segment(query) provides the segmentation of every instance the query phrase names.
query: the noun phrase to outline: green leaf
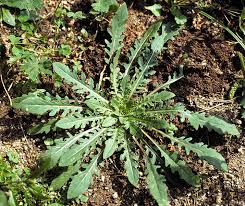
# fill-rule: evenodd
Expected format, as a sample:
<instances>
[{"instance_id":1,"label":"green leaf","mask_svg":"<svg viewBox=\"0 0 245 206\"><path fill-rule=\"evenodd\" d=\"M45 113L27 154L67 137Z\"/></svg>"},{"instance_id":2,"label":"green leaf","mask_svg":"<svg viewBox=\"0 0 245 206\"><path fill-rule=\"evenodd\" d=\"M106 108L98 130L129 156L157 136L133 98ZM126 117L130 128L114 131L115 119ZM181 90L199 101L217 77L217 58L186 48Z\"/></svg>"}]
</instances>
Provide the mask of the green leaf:
<instances>
[{"instance_id":1,"label":"green leaf","mask_svg":"<svg viewBox=\"0 0 245 206\"><path fill-rule=\"evenodd\" d=\"M175 25L171 24L172 23L168 23L166 24L162 24L162 30L161 35L156 35L156 36L151 45L151 49L155 52L159 53L160 52L164 49L164 44L166 44L169 40L173 40L175 36L179 34L179 27L176 28Z\"/></svg>"},{"instance_id":2,"label":"green leaf","mask_svg":"<svg viewBox=\"0 0 245 206\"><path fill-rule=\"evenodd\" d=\"M59 54L64 56L69 57L71 54L72 53L70 45L68 45L62 44L59 49Z\"/></svg>"},{"instance_id":3,"label":"green leaf","mask_svg":"<svg viewBox=\"0 0 245 206\"><path fill-rule=\"evenodd\" d=\"M122 48L122 44L121 44L123 40L123 33L125 29L125 24L127 20L128 16L127 6L126 3L123 3L118 9L115 15L112 19L112 24L111 29L108 30L109 33L111 37L111 42L107 41L106 42L107 46L109 50L105 50L109 57L107 62L108 64L114 54L116 52L120 49Z\"/></svg>"},{"instance_id":4,"label":"green leaf","mask_svg":"<svg viewBox=\"0 0 245 206\"><path fill-rule=\"evenodd\" d=\"M241 102L241 104L243 107L244 109L245 107L245 98L243 98Z\"/></svg>"},{"instance_id":5,"label":"green leaf","mask_svg":"<svg viewBox=\"0 0 245 206\"><path fill-rule=\"evenodd\" d=\"M28 60L24 61L22 65L21 64L21 69L28 77L28 78L34 82L38 83L39 81L39 75L42 73L46 74L46 69L45 69L43 64L33 54Z\"/></svg>"},{"instance_id":6,"label":"green leaf","mask_svg":"<svg viewBox=\"0 0 245 206\"><path fill-rule=\"evenodd\" d=\"M196 130L200 127L201 128L206 127L210 130L213 130L220 134L226 134L233 135L239 137L240 135L240 133L234 124L227 123L227 122L221 119L214 116L210 116L206 117L205 113L194 113L187 111L183 113L182 114L182 121L184 121L186 117L190 122L190 123Z\"/></svg>"},{"instance_id":7,"label":"green leaf","mask_svg":"<svg viewBox=\"0 0 245 206\"><path fill-rule=\"evenodd\" d=\"M164 176L159 174L156 170L160 167L153 164L155 164L155 161L151 159L152 160L147 159L146 162L146 170L147 176L146 178L147 184L151 194L153 197L157 202L159 206L167 206L169 205L167 191L167 187L165 183L166 180L165 180Z\"/></svg>"},{"instance_id":8,"label":"green leaf","mask_svg":"<svg viewBox=\"0 0 245 206\"><path fill-rule=\"evenodd\" d=\"M143 49L145 48L146 44L149 40L151 38L155 36L160 27L162 23L163 22L158 21L151 26L150 27L144 34L143 37L136 41L133 47L131 48L128 56L129 62L128 64L124 64L125 69L124 76L123 74L124 78L129 74L131 67L132 69L133 64L137 58L140 54Z\"/></svg>"},{"instance_id":9,"label":"green leaf","mask_svg":"<svg viewBox=\"0 0 245 206\"><path fill-rule=\"evenodd\" d=\"M19 162L19 156L17 152L13 150L11 150L7 152L7 154L9 161L14 162L12 163L18 164Z\"/></svg>"},{"instance_id":10,"label":"green leaf","mask_svg":"<svg viewBox=\"0 0 245 206\"><path fill-rule=\"evenodd\" d=\"M53 116L57 114L58 112L62 112L62 116L65 116L70 113L83 111L81 106L79 106L73 105L69 103L69 99L61 99L61 98L57 96L56 98L51 97L48 93L45 95L43 90L39 90L33 93L29 93L28 95L23 95L22 97L18 97L14 99L13 100L13 104L12 106L17 109L20 109L26 112L39 115L43 115L49 112L49 116Z\"/></svg>"},{"instance_id":11,"label":"green leaf","mask_svg":"<svg viewBox=\"0 0 245 206\"><path fill-rule=\"evenodd\" d=\"M213 165L220 170L224 171L228 171L228 168L225 160L222 155L218 153L215 149L208 148L207 145L202 144L204 143L191 143L192 138L188 138L184 137L176 138L172 136L166 136L169 137L172 142L172 144L176 142L180 147L184 147L187 154L187 155L192 151L197 154L200 158L205 160L209 163Z\"/></svg>"},{"instance_id":12,"label":"green leaf","mask_svg":"<svg viewBox=\"0 0 245 206\"><path fill-rule=\"evenodd\" d=\"M9 197L8 202L8 206L16 206L15 197L14 199L13 192L11 191L9 191ZM28 201L28 200L27 199L27 201Z\"/></svg>"},{"instance_id":13,"label":"green leaf","mask_svg":"<svg viewBox=\"0 0 245 206\"><path fill-rule=\"evenodd\" d=\"M214 116L212 116L208 117L208 120L205 125L209 130L213 130L220 134L228 134L233 135L239 137L240 135L240 133L234 124L227 123L227 122L219 118Z\"/></svg>"},{"instance_id":14,"label":"green leaf","mask_svg":"<svg viewBox=\"0 0 245 206\"><path fill-rule=\"evenodd\" d=\"M145 9L150 10L154 15L158 17L162 15L161 14L162 6L159 4L155 4L151 6L146 6Z\"/></svg>"},{"instance_id":15,"label":"green leaf","mask_svg":"<svg viewBox=\"0 0 245 206\"><path fill-rule=\"evenodd\" d=\"M191 138L180 137L178 141L178 145L185 147L186 152L188 155L190 151L192 151L196 153L201 159L204 159L209 163L213 165L220 170L227 171L228 171L228 168L226 163L225 160L222 155L217 152L216 150L209 148L207 148L207 145L202 144L204 143L195 143L193 144L189 142L193 139Z\"/></svg>"},{"instance_id":16,"label":"green leaf","mask_svg":"<svg viewBox=\"0 0 245 206\"><path fill-rule=\"evenodd\" d=\"M194 175L191 169L186 165L184 161L178 160L178 159L175 153L171 155L170 155L168 151L166 151L163 147L159 146L159 144L150 137L146 132L142 130L143 134L145 134L156 147L157 151L158 149L161 155L164 159L165 165L167 168L168 166L170 167L172 172L178 172L181 178L182 179L186 181L189 184L193 186L195 186L199 185L200 181L200 179L198 176ZM152 153L158 157L158 155L155 151L155 149L148 144L145 140L143 140L146 144L146 145L150 150Z\"/></svg>"},{"instance_id":17,"label":"green leaf","mask_svg":"<svg viewBox=\"0 0 245 206\"><path fill-rule=\"evenodd\" d=\"M123 145L124 151L120 158L122 160L126 159L125 164L124 162L124 167L127 173L128 178L129 182L135 186L137 186L139 179L138 163L138 159L139 157L134 153L132 151L129 144L128 140L125 140Z\"/></svg>"},{"instance_id":18,"label":"green leaf","mask_svg":"<svg viewBox=\"0 0 245 206\"><path fill-rule=\"evenodd\" d=\"M15 46L15 45L19 45L21 42L21 38L20 37L16 37L16 36L12 34L8 36L9 41L10 39L11 44Z\"/></svg>"},{"instance_id":19,"label":"green leaf","mask_svg":"<svg viewBox=\"0 0 245 206\"><path fill-rule=\"evenodd\" d=\"M91 5L94 10L98 12L104 13L108 13L111 6L117 6L118 4L116 0L96 0L95 3L94 3Z\"/></svg>"},{"instance_id":20,"label":"green leaf","mask_svg":"<svg viewBox=\"0 0 245 206\"><path fill-rule=\"evenodd\" d=\"M167 91L163 91L158 93L152 94L150 94L144 97L143 98L139 103L140 105L144 105L146 106L148 105L153 106L157 103L162 103L160 102L166 101L176 96L175 95L175 94L171 92Z\"/></svg>"},{"instance_id":21,"label":"green leaf","mask_svg":"<svg viewBox=\"0 0 245 206\"><path fill-rule=\"evenodd\" d=\"M118 147L118 139L123 136L122 131L122 130L117 128L113 130L113 133L111 137L109 137L109 139L105 141L105 148L103 152L103 159L109 158L117 149Z\"/></svg>"},{"instance_id":22,"label":"green leaf","mask_svg":"<svg viewBox=\"0 0 245 206\"><path fill-rule=\"evenodd\" d=\"M41 123L32 127L29 129L28 130L28 134L33 135L41 134L43 133L48 134L51 130L55 131L56 130L56 126L55 125L58 120L56 119L50 119L49 121L45 123Z\"/></svg>"},{"instance_id":23,"label":"green leaf","mask_svg":"<svg viewBox=\"0 0 245 206\"><path fill-rule=\"evenodd\" d=\"M13 7L17 8L21 10L25 9L26 10L33 10L42 8L43 4L42 0L0 0L0 5L5 5L9 7Z\"/></svg>"},{"instance_id":24,"label":"green leaf","mask_svg":"<svg viewBox=\"0 0 245 206\"><path fill-rule=\"evenodd\" d=\"M78 12L73 13L75 12L68 12L67 15L69 18L77 19L82 20L87 18L85 14L81 11L76 11Z\"/></svg>"},{"instance_id":25,"label":"green leaf","mask_svg":"<svg viewBox=\"0 0 245 206\"><path fill-rule=\"evenodd\" d=\"M103 127L110 127L117 123L117 118L112 117L109 117L105 118L105 119L102 124Z\"/></svg>"},{"instance_id":26,"label":"green leaf","mask_svg":"<svg viewBox=\"0 0 245 206\"><path fill-rule=\"evenodd\" d=\"M56 178L52 180L50 187L54 190L58 190L67 183L72 176L74 174L78 172L80 168L81 163L79 161L78 163L73 166L74 165L69 166L67 170L68 171L66 171L61 174Z\"/></svg>"},{"instance_id":27,"label":"green leaf","mask_svg":"<svg viewBox=\"0 0 245 206\"><path fill-rule=\"evenodd\" d=\"M81 128L85 128L89 123L97 123L99 119L100 120L106 118L103 116L83 116L79 114L75 114L75 116L68 116L64 118L61 118L56 124L57 127L64 129L69 129L73 127L75 127L75 129Z\"/></svg>"},{"instance_id":28,"label":"green leaf","mask_svg":"<svg viewBox=\"0 0 245 206\"><path fill-rule=\"evenodd\" d=\"M155 55L155 51L151 52L151 53L147 59L149 59L145 62L141 62L142 69L140 73L137 74L136 79L132 81L131 91L128 98L131 99L133 95L134 94L135 94L137 90L142 84L143 83L145 84L144 87L148 82L143 81L145 80L144 78L145 74L149 69L150 68L156 65L156 62L154 60Z\"/></svg>"},{"instance_id":29,"label":"green leaf","mask_svg":"<svg viewBox=\"0 0 245 206\"><path fill-rule=\"evenodd\" d=\"M41 157L41 163L40 167L36 172L37 174L42 173L55 167L58 163L60 159L63 155L66 155L66 152L69 151L68 149L83 137L88 135L96 128L93 128L80 133L74 136L68 133L69 136L70 137L64 140L56 140L56 145L54 146L49 147L49 148Z\"/></svg>"},{"instance_id":30,"label":"green leaf","mask_svg":"<svg viewBox=\"0 0 245 206\"><path fill-rule=\"evenodd\" d=\"M89 99L84 102L88 107L94 111L98 111L100 113L106 113L108 111L112 112L111 111L110 109L109 109L107 104L103 102L100 102L99 100L91 98L92 99Z\"/></svg>"},{"instance_id":31,"label":"green leaf","mask_svg":"<svg viewBox=\"0 0 245 206\"><path fill-rule=\"evenodd\" d=\"M245 109L245 98L243 98L241 102L241 106ZM245 112L243 110L242 114L242 118L245 119ZM245 88L245 87L244 86L244 88Z\"/></svg>"},{"instance_id":32,"label":"green leaf","mask_svg":"<svg viewBox=\"0 0 245 206\"><path fill-rule=\"evenodd\" d=\"M206 119L205 113L195 113L191 114L188 118L191 125L192 126L193 126L197 131L199 127L202 128L204 127L207 122L207 117Z\"/></svg>"},{"instance_id":33,"label":"green leaf","mask_svg":"<svg viewBox=\"0 0 245 206\"><path fill-rule=\"evenodd\" d=\"M180 9L176 7L172 7L171 10L172 15L175 17L175 22L180 25L184 25L187 21L187 17L186 16L182 14Z\"/></svg>"},{"instance_id":34,"label":"green leaf","mask_svg":"<svg viewBox=\"0 0 245 206\"><path fill-rule=\"evenodd\" d=\"M7 197L3 191L1 189L0 192L0 206L8 206L8 202Z\"/></svg>"},{"instance_id":35,"label":"green leaf","mask_svg":"<svg viewBox=\"0 0 245 206\"><path fill-rule=\"evenodd\" d=\"M88 165L84 165L85 170L76 175L72 178L72 181L68 189L67 198L70 199L78 197L89 188L90 184L92 183L93 175L94 174L98 171L97 170L98 159L100 155L98 155L94 157L93 158Z\"/></svg>"},{"instance_id":36,"label":"green leaf","mask_svg":"<svg viewBox=\"0 0 245 206\"><path fill-rule=\"evenodd\" d=\"M85 154L87 155L90 151L92 146L96 146L98 140L99 140L103 133L105 133L107 129L105 127L98 132L91 133L87 139L85 138L81 139L80 142L82 143L73 145L70 149L65 152L63 152L60 158L59 165L63 167L68 166L73 164L82 158L84 157L81 155Z\"/></svg>"},{"instance_id":37,"label":"green leaf","mask_svg":"<svg viewBox=\"0 0 245 206\"><path fill-rule=\"evenodd\" d=\"M105 40L108 49L105 49L106 53L107 53L108 57L105 59L107 64L111 64L110 66L111 74L110 78L112 83L112 87L114 88L115 93L117 93L118 87L118 80L119 74L118 61L121 50L123 46L122 42L124 37L123 33L125 29L125 24L128 18L128 13L126 4L124 2L118 9L115 15L112 19L112 24L111 29L108 30L109 33L111 37L111 41Z\"/></svg>"},{"instance_id":38,"label":"green leaf","mask_svg":"<svg viewBox=\"0 0 245 206\"><path fill-rule=\"evenodd\" d=\"M130 99L137 90L139 86L145 86L146 83L144 83L144 78L150 68L156 65L157 65L156 56L159 52L161 52L164 47L164 45L168 40L173 39L174 36L178 34L178 29L172 28L172 25L170 24L163 24L162 27L162 34L160 35L156 35L155 39L152 42L151 47L151 51L147 57L146 55L146 62L140 61L138 61L140 68L141 66L141 71L136 74L135 79L132 80L132 87L131 85L130 90L129 99ZM141 59L140 57L139 60Z\"/></svg>"},{"instance_id":39,"label":"green leaf","mask_svg":"<svg viewBox=\"0 0 245 206\"><path fill-rule=\"evenodd\" d=\"M79 94L83 94L88 92L90 94L86 97L88 98L93 97L103 102L108 103L108 100L107 100L96 92L94 90L91 86L86 84L85 81L85 76L83 73L81 76L81 80L79 80L77 75L75 72L71 72L68 66L58 62L54 62L56 63L53 63L54 71L62 78L68 83L74 84L73 85L73 90L77 92Z\"/></svg>"},{"instance_id":40,"label":"green leaf","mask_svg":"<svg viewBox=\"0 0 245 206\"><path fill-rule=\"evenodd\" d=\"M10 12L8 9L2 8L2 17L4 22L12 26L15 26L16 25L15 18Z\"/></svg>"}]
</instances>

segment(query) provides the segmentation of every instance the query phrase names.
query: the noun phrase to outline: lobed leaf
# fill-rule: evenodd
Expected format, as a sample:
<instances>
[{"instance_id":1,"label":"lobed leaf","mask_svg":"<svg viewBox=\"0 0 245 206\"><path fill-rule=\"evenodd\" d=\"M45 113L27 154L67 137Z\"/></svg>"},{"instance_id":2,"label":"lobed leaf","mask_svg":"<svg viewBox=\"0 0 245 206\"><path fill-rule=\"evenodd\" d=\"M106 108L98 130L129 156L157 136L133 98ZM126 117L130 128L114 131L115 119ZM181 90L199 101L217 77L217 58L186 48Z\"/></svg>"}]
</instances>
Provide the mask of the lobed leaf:
<instances>
[{"instance_id":1,"label":"lobed leaf","mask_svg":"<svg viewBox=\"0 0 245 206\"><path fill-rule=\"evenodd\" d=\"M192 138L188 138L182 137L180 138L179 138L177 143L178 143L179 146L183 146L185 148L187 155L191 151L195 152L201 159L204 159L209 163L213 165L220 170L227 171L228 171L228 168L225 160L222 155L215 150L210 148L207 148L207 145L205 145L202 143L191 143L189 142L193 139Z\"/></svg>"},{"instance_id":2,"label":"lobed leaf","mask_svg":"<svg viewBox=\"0 0 245 206\"><path fill-rule=\"evenodd\" d=\"M72 178L72 181L68 189L67 196L68 199L72 199L78 197L89 188L89 187L92 182L93 176L97 171L98 157L99 159L100 154L97 154L99 155L93 157L89 164L84 165L85 170L81 172L80 172Z\"/></svg>"},{"instance_id":3,"label":"lobed leaf","mask_svg":"<svg viewBox=\"0 0 245 206\"><path fill-rule=\"evenodd\" d=\"M131 48L128 56L129 62L128 64L124 64L125 70L124 75L122 76L126 77L129 73L131 68L132 68L133 64L137 58L140 54L143 49L145 48L146 44L149 40L151 38L155 36L160 27L162 23L159 21L155 23L144 33L143 37L136 41L133 47Z\"/></svg>"},{"instance_id":4,"label":"lobed leaf","mask_svg":"<svg viewBox=\"0 0 245 206\"><path fill-rule=\"evenodd\" d=\"M58 120L53 118L51 119L47 122L45 123L41 123L32 127L28 130L28 134L33 135L41 134L43 133L48 134L51 130L55 131L56 129L56 123Z\"/></svg>"},{"instance_id":5,"label":"lobed leaf","mask_svg":"<svg viewBox=\"0 0 245 206\"><path fill-rule=\"evenodd\" d=\"M67 114L76 112L80 112L82 111L82 107L77 105L73 105L69 103L71 102L67 98L63 99L58 96L55 98L51 97L48 93L45 95L43 90L39 90L33 93L29 93L28 95L23 95L22 97L18 97L13 100L13 107L17 109L20 109L29 113L35 114L38 115L44 115L45 113L49 113L49 116L53 116L57 114L58 112L62 112L62 116L66 116Z\"/></svg>"},{"instance_id":6,"label":"lobed leaf","mask_svg":"<svg viewBox=\"0 0 245 206\"><path fill-rule=\"evenodd\" d=\"M149 69L157 64L156 60L153 60L157 57L155 56L160 53L164 48L164 44L169 40L173 39L174 36L178 34L179 30L180 29L177 29L173 28L171 24L163 24L162 27L162 33L163 34L159 35L156 34L154 39L151 44L151 51L150 55L146 58L148 60L145 62L140 63L141 61L139 63L139 65L141 68L140 72L137 74L135 79L133 79L132 85L130 88L129 98L131 98L138 88L140 86L144 83L144 77L147 73ZM144 84L143 84L144 86L146 85Z\"/></svg>"},{"instance_id":7,"label":"lobed leaf","mask_svg":"<svg viewBox=\"0 0 245 206\"><path fill-rule=\"evenodd\" d=\"M117 128L113 130L113 133L111 137L109 137L109 139L105 141L105 148L103 152L103 159L109 158L110 156L114 154L114 153L118 148L118 142L121 136L122 138L123 134L123 131L121 129Z\"/></svg>"},{"instance_id":8,"label":"lobed leaf","mask_svg":"<svg viewBox=\"0 0 245 206\"><path fill-rule=\"evenodd\" d=\"M92 86L85 83L85 76L83 73L81 76L81 80L79 80L77 75L75 72L71 72L68 66L58 62L54 62L56 63L53 63L54 71L62 78L68 83L73 84L73 85L72 89L78 93L79 94L83 94L87 93L90 94L86 97L89 98L93 97L103 102L108 103L108 100L107 100L99 94L93 90L93 84Z\"/></svg>"},{"instance_id":9,"label":"lobed leaf","mask_svg":"<svg viewBox=\"0 0 245 206\"><path fill-rule=\"evenodd\" d=\"M79 140L86 135L95 130L95 128L93 128L80 133L74 136L68 133L69 138L64 139L66 140L61 140L63 139L56 140L56 145L54 146L49 147L49 148L41 157L41 163L40 167L36 172L37 174L42 173L55 167L58 163L60 159L63 155L65 155L69 148L73 145Z\"/></svg>"},{"instance_id":10,"label":"lobed leaf","mask_svg":"<svg viewBox=\"0 0 245 206\"><path fill-rule=\"evenodd\" d=\"M65 151L67 152L63 152L61 156L60 155L59 166L63 167L71 165L77 162L78 160L83 159L83 154L84 156L86 155L91 151L91 147L96 145L99 139L100 137L101 139L102 134L106 132L107 129L103 128L101 130L97 132L97 131L86 135L89 137L87 138L80 139L80 143L76 144L75 144L69 148L70 149Z\"/></svg>"},{"instance_id":11,"label":"lobed leaf","mask_svg":"<svg viewBox=\"0 0 245 206\"><path fill-rule=\"evenodd\" d=\"M88 124L93 123L98 123L100 119L101 120L105 118L104 116L83 116L79 114L74 114L76 115L64 117L57 121L56 126L63 129L72 129L70 128L75 127L75 129L82 128L82 129L86 127Z\"/></svg>"},{"instance_id":12,"label":"lobed leaf","mask_svg":"<svg viewBox=\"0 0 245 206\"><path fill-rule=\"evenodd\" d=\"M127 159L126 160L124 164L124 167L127 173L127 175L129 182L135 186L138 184L139 178L138 163L138 159L139 157L134 153L132 151L129 144L128 140L125 140L122 146L124 150L123 154L120 157L121 160Z\"/></svg>"},{"instance_id":13,"label":"lobed leaf","mask_svg":"<svg viewBox=\"0 0 245 206\"><path fill-rule=\"evenodd\" d=\"M69 166L66 171L61 173L59 176L52 180L50 187L54 190L58 190L62 188L70 179L73 175L79 171L81 162L78 162L77 164Z\"/></svg>"},{"instance_id":14,"label":"lobed leaf","mask_svg":"<svg viewBox=\"0 0 245 206\"><path fill-rule=\"evenodd\" d=\"M146 106L153 106L158 103L161 103L170 99L176 96L175 95L175 94L171 92L167 91L161 91L161 92L145 96L143 98L139 103L139 105Z\"/></svg>"},{"instance_id":15,"label":"lobed leaf","mask_svg":"<svg viewBox=\"0 0 245 206\"><path fill-rule=\"evenodd\" d=\"M192 138L188 138L184 137L177 138L172 136L166 135L172 142L172 144L177 143L179 147L184 147L187 154L189 154L191 150L192 151L197 154L200 158L205 160L209 163L213 165L220 170L225 171L229 170L228 169L226 162L222 155L215 150L216 149L208 148L207 145L202 144L204 143L191 143Z\"/></svg>"},{"instance_id":16,"label":"lobed leaf","mask_svg":"<svg viewBox=\"0 0 245 206\"><path fill-rule=\"evenodd\" d=\"M156 170L160 167L155 165L155 161L152 159L146 159L146 171L147 175L146 179L149 190L153 197L157 202L159 206L167 206L169 205L167 191L167 187L165 183L166 180L165 180L164 176L159 174Z\"/></svg>"},{"instance_id":17,"label":"lobed leaf","mask_svg":"<svg viewBox=\"0 0 245 206\"><path fill-rule=\"evenodd\" d=\"M123 33L125 29L125 24L128 18L128 13L126 3L123 3L118 9L115 15L112 19L112 24L111 29L108 30L109 33L111 37L111 42L110 42L106 40L106 44L108 49L105 50L107 54L109 57L107 60L108 65L109 63L112 58L117 51L120 51L121 47L122 49Z\"/></svg>"},{"instance_id":18,"label":"lobed leaf","mask_svg":"<svg viewBox=\"0 0 245 206\"><path fill-rule=\"evenodd\" d=\"M193 186L197 186L200 182L200 178L196 175L194 175L191 169L186 165L184 161L178 160L176 152L171 155L170 156L169 152L162 147L154 140L143 130L142 129L143 135L144 133L155 146L158 151L160 152L162 158L163 156L165 163L165 167L170 167L172 172L178 172L181 178L182 179L186 181L189 184ZM158 155L153 147L151 146L144 140L145 143L149 150L157 157L158 157Z\"/></svg>"},{"instance_id":19,"label":"lobed leaf","mask_svg":"<svg viewBox=\"0 0 245 206\"><path fill-rule=\"evenodd\" d=\"M192 113L188 111L181 114L183 122L185 118L189 118L188 119L190 123L196 130L200 127L201 128L206 127L210 130L213 130L220 134L226 134L233 135L239 137L240 135L240 133L234 124L227 123L227 122L219 118L214 116L210 116L206 117L205 113Z\"/></svg>"},{"instance_id":20,"label":"lobed leaf","mask_svg":"<svg viewBox=\"0 0 245 206\"><path fill-rule=\"evenodd\" d=\"M105 50L108 56L105 60L107 64L110 64L110 72L111 70L110 80L113 88L116 94L117 94L118 90L118 86L119 74L120 70L118 67L118 62L121 50L122 46L123 48L123 44L122 42L124 37L123 33L125 29L125 24L128 18L128 13L126 4L124 2L118 9L115 15L112 19L112 24L111 29L108 30L109 33L111 37L111 41L106 40L107 49Z\"/></svg>"}]
</instances>

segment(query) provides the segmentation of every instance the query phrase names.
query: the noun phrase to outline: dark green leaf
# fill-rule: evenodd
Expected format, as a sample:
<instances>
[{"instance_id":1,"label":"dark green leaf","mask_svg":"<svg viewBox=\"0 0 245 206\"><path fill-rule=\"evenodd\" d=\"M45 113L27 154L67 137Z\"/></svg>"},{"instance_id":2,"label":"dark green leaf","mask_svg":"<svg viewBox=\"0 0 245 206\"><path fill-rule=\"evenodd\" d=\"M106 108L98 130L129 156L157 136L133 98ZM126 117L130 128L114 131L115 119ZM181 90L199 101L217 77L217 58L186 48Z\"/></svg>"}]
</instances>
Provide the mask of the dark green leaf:
<instances>
[{"instance_id":1,"label":"dark green leaf","mask_svg":"<svg viewBox=\"0 0 245 206\"><path fill-rule=\"evenodd\" d=\"M15 17L12 15L8 9L2 8L2 17L4 22L12 26L15 26L16 25L15 21Z\"/></svg>"}]
</instances>

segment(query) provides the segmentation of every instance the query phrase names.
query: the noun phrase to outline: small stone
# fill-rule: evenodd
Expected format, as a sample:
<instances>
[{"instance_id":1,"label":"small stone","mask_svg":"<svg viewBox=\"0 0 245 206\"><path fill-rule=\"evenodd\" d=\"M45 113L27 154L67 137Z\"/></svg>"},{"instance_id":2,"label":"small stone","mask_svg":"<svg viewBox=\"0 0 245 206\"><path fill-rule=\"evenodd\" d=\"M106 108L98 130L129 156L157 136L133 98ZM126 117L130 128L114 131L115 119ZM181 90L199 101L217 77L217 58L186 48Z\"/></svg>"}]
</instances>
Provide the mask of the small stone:
<instances>
[{"instance_id":1,"label":"small stone","mask_svg":"<svg viewBox=\"0 0 245 206\"><path fill-rule=\"evenodd\" d=\"M105 176L102 175L101 177L101 181L104 182L105 180Z\"/></svg>"},{"instance_id":2,"label":"small stone","mask_svg":"<svg viewBox=\"0 0 245 206\"><path fill-rule=\"evenodd\" d=\"M204 59L201 63L202 66L206 66L207 65L207 61L205 60Z\"/></svg>"},{"instance_id":3,"label":"small stone","mask_svg":"<svg viewBox=\"0 0 245 206\"><path fill-rule=\"evenodd\" d=\"M235 123L239 125L243 124L241 123L243 122L239 119L235 119Z\"/></svg>"},{"instance_id":4,"label":"small stone","mask_svg":"<svg viewBox=\"0 0 245 206\"><path fill-rule=\"evenodd\" d=\"M113 198L116 199L118 198L118 193L116 192L113 194Z\"/></svg>"},{"instance_id":5,"label":"small stone","mask_svg":"<svg viewBox=\"0 0 245 206\"><path fill-rule=\"evenodd\" d=\"M240 147L238 150L239 153L244 154L245 152L245 147Z\"/></svg>"},{"instance_id":6,"label":"small stone","mask_svg":"<svg viewBox=\"0 0 245 206\"><path fill-rule=\"evenodd\" d=\"M202 161L200 160L196 161L200 164L202 164Z\"/></svg>"},{"instance_id":7,"label":"small stone","mask_svg":"<svg viewBox=\"0 0 245 206\"><path fill-rule=\"evenodd\" d=\"M108 190L109 190L109 187L106 186L105 189Z\"/></svg>"},{"instance_id":8,"label":"small stone","mask_svg":"<svg viewBox=\"0 0 245 206\"><path fill-rule=\"evenodd\" d=\"M136 204L135 202L134 206L138 206L137 202Z\"/></svg>"}]
</instances>

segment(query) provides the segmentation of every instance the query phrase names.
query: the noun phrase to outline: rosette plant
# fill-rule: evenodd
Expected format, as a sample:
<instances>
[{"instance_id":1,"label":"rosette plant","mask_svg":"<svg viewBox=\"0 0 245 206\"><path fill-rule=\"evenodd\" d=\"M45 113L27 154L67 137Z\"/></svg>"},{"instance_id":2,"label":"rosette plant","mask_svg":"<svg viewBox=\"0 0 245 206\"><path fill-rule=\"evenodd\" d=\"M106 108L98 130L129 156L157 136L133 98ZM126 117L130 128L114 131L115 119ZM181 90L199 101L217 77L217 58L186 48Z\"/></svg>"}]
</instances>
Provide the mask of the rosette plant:
<instances>
[{"instance_id":1,"label":"rosette plant","mask_svg":"<svg viewBox=\"0 0 245 206\"><path fill-rule=\"evenodd\" d=\"M80 196L87 190L92 182L93 175L98 173L99 164L114 154L118 152L130 183L137 186L140 178L139 171L144 172L146 181L150 192L160 206L168 205L168 199L166 182L163 170L168 167L173 173L177 173L181 179L194 186L199 184L199 178L179 156L177 151L185 151L187 155L192 152L220 170L227 171L227 166L224 158L216 150L209 148L202 143L194 143L190 137L176 137L178 130L172 120L179 117L183 122L189 122L195 129L205 127L218 133L239 136L239 132L234 125L216 117L189 111L181 103L175 103L173 99L175 94L169 91L169 86L182 77L175 74L169 77L165 83L156 85L151 84L150 76L154 74L154 68L157 64L157 57L164 48L165 43L177 35L179 29L170 24L164 24L160 21L155 22L148 29L135 43L128 53L126 62L121 62L120 56L123 45L124 32L128 14L125 2L118 9L111 23L111 27L108 31L111 38L106 40L105 59L105 67L101 73L99 82L96 84L93 79L89 78L83 73L78 74L78 72L61 63L56 62L53 64L54 70L66 83L72 86L72 90L78 95L77 99L71 101L68 97L52 96L42 89L17 98L13 102L14 107L36 115L50 115L50 120L37 126L32 130L36 133L47 132L54 130L67 130L67 135L55 140L55 144L49 147L42 157L41 171L46 171L58 166L64 171L52 181L51 187L58 189L64 185L68 184L67 198L72 199ZM176 151L168 151L166 147L169 143L176 147ZM106 70L110 74L105 77ZM106 80L111 84L103 84ZM143 168L139 163L144 163Z\"/></svg>"}]
</instances>

